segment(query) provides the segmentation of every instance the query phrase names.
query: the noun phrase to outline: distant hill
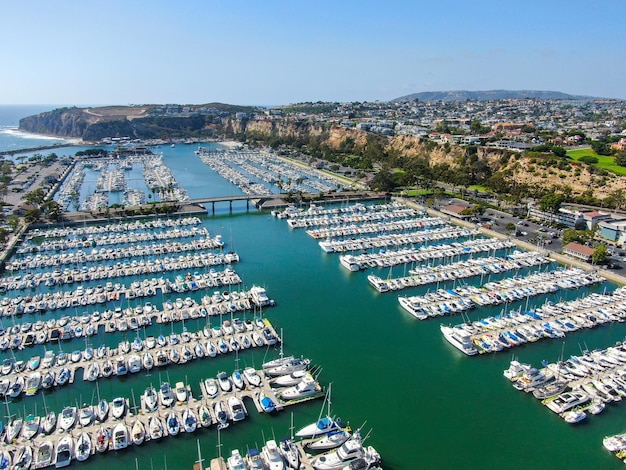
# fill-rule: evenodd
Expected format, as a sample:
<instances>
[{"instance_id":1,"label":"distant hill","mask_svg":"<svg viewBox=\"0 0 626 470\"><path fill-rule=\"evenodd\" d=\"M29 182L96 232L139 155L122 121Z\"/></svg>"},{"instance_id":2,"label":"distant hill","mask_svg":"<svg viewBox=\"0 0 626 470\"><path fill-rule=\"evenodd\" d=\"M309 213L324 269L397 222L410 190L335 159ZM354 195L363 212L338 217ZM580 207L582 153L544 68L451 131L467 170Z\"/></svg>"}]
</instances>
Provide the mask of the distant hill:
<instances>
[{"instance_id":1,"label":"distant hill","mask_svg":"<svg viewBox=\"0 0 626 470\"><path fill-rule=\"evenodd\" d=\"M456 91L432 91L409 94L389 101L395 102L410 101L417 99L420 101L462 101L471 100L480 101L506 99L523 99L527 98L536 99L552 99L575 100L587 100L598 99L590 96L572 95L555 91L527 90L498 90L476 91L458 90Z\"/></svg>"}]
</instances>

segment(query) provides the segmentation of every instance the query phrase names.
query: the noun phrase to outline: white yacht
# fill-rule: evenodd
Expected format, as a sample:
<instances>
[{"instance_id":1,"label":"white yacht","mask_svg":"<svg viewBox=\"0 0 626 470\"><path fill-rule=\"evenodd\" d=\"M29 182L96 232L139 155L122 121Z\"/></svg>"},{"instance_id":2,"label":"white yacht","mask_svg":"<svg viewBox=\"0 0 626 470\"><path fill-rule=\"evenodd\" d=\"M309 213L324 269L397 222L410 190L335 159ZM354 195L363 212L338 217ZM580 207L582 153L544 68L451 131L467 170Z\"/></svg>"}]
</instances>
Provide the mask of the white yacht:
<instances>
[{"instance_id":1,"label":"white yacht","mask_svg":"<svg viewBox=\"0 0 626 470\"><path fill-rule=\"evenodd\" d=\"M270 470L285 470L286 466L284 461L280 453L277 445L275 440L270 440L266 442L266 445L262 449L262 458L266 466Z\"/></svg>"},{"instance_id":2,"label":"white yacht","mask_svg":"<svg viewBox=\"0 0 626 470\"><path fill-rule=\"evenodd\" d=\"M242 457L237 449L236 449L231 452L231 456L227 460L227 466L228 470L246 470L247 468Z\"/></svg>"},{"instance_id":3,"label":"white yacht","mask_svg":"<svg viewBox=\"0 0 626 470\"><path fill-rule=\"evenodd\" d=\"M590 401L590 397L586 393L579 391L574 391L570 392L566 392L559 395L546 403L546 406L555 413L560 414L570 410L580 405L582 405Z\"/></svg>"},{"instance_id":4,"label":"white yacht","mask_svg":"<svg viewBox=\"0 0 626 470\"><path fill-rule=\"evenodd\" d=\"M478 353L478 351L472 342L471 335L461 328L453 327L447 327L443 325L440 325L440 329L446 340L455 347L467 355L474 355Z\"/></svg>"},{"instance_id":5,"label":"white yacht","mask_svg":"<svg viewBox=\"0 0 626 470\"><path fill-rule=\"evenodd\" d=\"M294 386L286 388L279 392L279 397L283 400L292 400L299 399L315 395L321 392L322 390L321 386L315 380L310 373L303 376L302 380Z\"/></svg>"},{"instance_id":6,"label":"white yacht","mask_svg":"<svg viewBox=\"0 0 626 470\"><path fill-rule=\"evenodd\" d=\"M245 419L246 415L247 415L247 411L243 402L240 398L235 396L228 397L227 404L228 408L233 421L239 421Z\"/></svg>"}]
</instances>

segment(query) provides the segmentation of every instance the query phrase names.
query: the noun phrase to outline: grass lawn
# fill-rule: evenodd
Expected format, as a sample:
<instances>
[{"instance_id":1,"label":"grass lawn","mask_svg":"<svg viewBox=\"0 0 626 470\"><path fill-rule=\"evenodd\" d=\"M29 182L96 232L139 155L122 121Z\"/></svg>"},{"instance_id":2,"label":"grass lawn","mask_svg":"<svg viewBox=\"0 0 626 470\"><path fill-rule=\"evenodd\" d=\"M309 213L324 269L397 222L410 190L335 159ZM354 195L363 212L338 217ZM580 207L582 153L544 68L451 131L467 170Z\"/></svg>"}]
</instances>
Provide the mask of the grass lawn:
<instances>
[{"instance_id":1,"label":"grass lawn","mask_svg":"<svg viewBox=\"0 0 626 470\"><path fill-rule=\"evenodd\" d=\"M599 159L598 163L594 165L599 167L620 175L626 175L626 167L618 166L614 161L614 157L610 156L605 156L596 154L592 148L587 148L581 149L567 151L567 155L574 160L577 161L584 156L593 156Z\"/></svg>"}]
</instances>

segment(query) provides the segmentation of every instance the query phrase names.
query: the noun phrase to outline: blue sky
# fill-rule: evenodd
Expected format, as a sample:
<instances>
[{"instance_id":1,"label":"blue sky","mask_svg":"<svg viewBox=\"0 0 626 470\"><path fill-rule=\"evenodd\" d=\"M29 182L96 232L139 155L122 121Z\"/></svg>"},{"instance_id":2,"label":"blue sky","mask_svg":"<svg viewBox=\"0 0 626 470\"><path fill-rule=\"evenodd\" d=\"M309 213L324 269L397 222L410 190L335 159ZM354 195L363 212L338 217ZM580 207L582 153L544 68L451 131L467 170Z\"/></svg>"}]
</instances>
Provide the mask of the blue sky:
<instances>
[{"instance_id":1,"label":"blue sky","mask_svg":"<svg viewBox=\"0 0 626 470\"><path fill-rule=\"evenodd\" d=\"M2 3L0 104L62 103L67 104L194 103L222 102L237 104L277 105L303 101L362 101L389 100L412 92L446 90L533 89L626 99L626 4L625 0L527 0L523 2L469 1L312 1L108 0L58 1L23 0Z\"/></svg>"}]
</instances>

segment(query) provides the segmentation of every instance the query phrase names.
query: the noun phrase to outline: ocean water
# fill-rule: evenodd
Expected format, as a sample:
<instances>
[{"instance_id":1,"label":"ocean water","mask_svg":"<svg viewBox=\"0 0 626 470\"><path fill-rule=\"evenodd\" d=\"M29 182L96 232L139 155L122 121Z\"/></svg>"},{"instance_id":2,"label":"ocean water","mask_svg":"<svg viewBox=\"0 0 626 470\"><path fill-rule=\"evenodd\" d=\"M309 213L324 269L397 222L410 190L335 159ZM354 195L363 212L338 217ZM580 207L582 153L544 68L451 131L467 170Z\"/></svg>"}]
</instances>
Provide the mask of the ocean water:
<instances>
[{"instance_id":1,"label":"ocean water","mask_svg":"<svg viewBox=\"0 0 626 470\"><path fill-rule=\"evenodd\" d=\"M245 203L230 205L222 203L202 221L212 234L220 233L229 248L238 252L242 261L234 266L248 288L255 284L264 286L277 305L262 311L278 330L283 331L285 353L305 356L322 369L318 378L325 387L332 384L331 413L371 432L366 442L380 451L385 469L487 469L502 468L559 469L624 468L622 464L602 447L603 436L626 431L626 404L610 404L604 413L575 426L569 425L533 398L514 389L502 375L513 355L537 366L545 359L552 362L585 349L604 348L626 337L626 325L617 323L569 334L564 340L546 340L492 355L468 358L443 340L438 325L460 322L460 316L418 321L402 310L394 293L380 294L367 284L367 272L350 273L339 265L338 255L324 253L313 239L266 212L246 209ZM79 380L73 385L45 395L45 405L58 411L68 404L91 402L98 393L105 398L124 396L137 399L149 383L157 386L162 380L190 382L195 395L199 394L199 382L204 378L249 365L256 366L277 354L277 350L247 350L239 354L195 361L182 367L177 366L118 379L101 379L97 385ZM197 456L197 441L208 466L208 460L218 454L218 433L213 427L108 455L96 455L83 464L72 463L86 469L125 468L156 469L190 469ZM257 415L251 403L247 403L251 417L219 433L220 452L227 457L234 448L260 447L265 440L289 435L292 412L295 429L316 420L322 408L322 399L289 408L275 415ZM194 146L179 145L158 149L190 197L239 194L239 190L214 173L193 154ZM568 299L615 288L607 284L530 299L529 309L548 300ZM9 413L29 413L45 407L42 393L7 404ZM503 307L474 309L469 314L471 320L499 313ZM92 342L118 343L123 336L99 334ZM85 347L84 340L73 340L60 345L67 352ZM171 327L153 325L145 334L169 333ZM201 329L204 321L191 321L184 325L191 330ZM401 295L415 295L428 287L403 291ZM26 357L44 350L31 349L18 353ZM392 276L403 275L402 266L392 269ZM389 269L375 271L380 277L388 277ZM200 299L207 292L196 292L190 296ZM158 297L150 301L158 306L165 300ZM125 278L119 281L129 284L133 279Z\"/></svg>"},{"instance_id":2,"label":"ocean water","mask_svg":"<svg viewBox=\"0 0 626 470\"><path fill-rule=\"evenodd\" d=\"M19 120L24 117L55 109L59 107L55 105L0 105L0 152L27 149L55 144L60 144L68 142L64 139L48 136L37 135L20 131L18 130Z\"/></svg>"}]
</instances>

